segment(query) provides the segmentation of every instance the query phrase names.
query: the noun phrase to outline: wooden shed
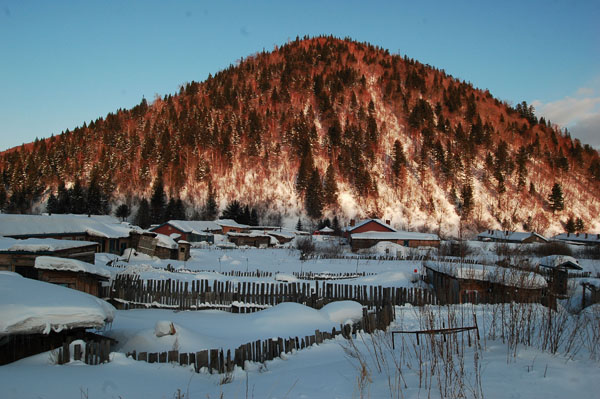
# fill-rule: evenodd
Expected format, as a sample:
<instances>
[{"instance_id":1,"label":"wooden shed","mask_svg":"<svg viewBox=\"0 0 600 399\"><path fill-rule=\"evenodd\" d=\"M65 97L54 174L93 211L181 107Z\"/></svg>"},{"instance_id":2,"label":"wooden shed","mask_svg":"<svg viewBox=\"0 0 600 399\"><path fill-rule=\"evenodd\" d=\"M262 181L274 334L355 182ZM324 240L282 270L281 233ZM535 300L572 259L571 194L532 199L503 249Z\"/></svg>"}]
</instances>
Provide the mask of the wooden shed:
<instances>
[{"instance_id":1,"label":"wooden shed","mask_svg":"<svg viewBox=\"0 0 600 399\"><path fill-rule=\"evenodd\" d=\"M272 237L270 235L264 234L258 232L246 233L239 233L229 232L227 235L229 241L233 243L237 246L253 246L258 248L261 247L267 247L271 245L271 241Z\"/></svg>"},{"instance_id":2,"label":"wooden shed","mask_svg":"<svg viewBox=\"0 0 600 399\"><path fill-rule=\"evenodd\" d=\"M489 265L452 263L447 262L427 261L424 265L427 281L432 284L441 303L462 303L467 302L484 303L523 302L542 302L547 287L547 283L543 276L535 273Z\"/></svg>"},{"instance_id":3,"label":"wooden shed","mask_svg":"<svg viewBox=\"0 0 600 399\"><path fill-rule=\"evenodd\" d=\"M84 262L93 263L98 247L96 242L66 240L61 240L45 238L44 239L34 238L21 240L2 237L0 240L0 270L5 270L15 272L29 278L38 279L38 271L34 267L36 258L40 256L51 256L74 259Z\"/></svg>"},{"instance_id":4,"label":"wooden shed","mask_svg":"<svg viewBox=\"0 0 600 399\"><path fill-rule=\"evenodd\" d=\"M102 282L109 281L111 275L109 271L103 267L73 259L45 256L38 256L35 261L35 267L38 271L38 280L43 281L81 291L96 296L100 296Z\"/></svg>"},{"instance_id":5,"label":"wooden shed","mask_svg":"<svg viewBox=\"0 0 600 399\"><path fill-rule=\"evenodd\" d=\"M395 231L393 232L368 232L352 234L350 236L350 244L353 251L369 248L381 242L392 242L407 247L415 248L420 247L439 247L440 243L438 235L425 233L400 231Z\"/></svg>"}]
</instances>

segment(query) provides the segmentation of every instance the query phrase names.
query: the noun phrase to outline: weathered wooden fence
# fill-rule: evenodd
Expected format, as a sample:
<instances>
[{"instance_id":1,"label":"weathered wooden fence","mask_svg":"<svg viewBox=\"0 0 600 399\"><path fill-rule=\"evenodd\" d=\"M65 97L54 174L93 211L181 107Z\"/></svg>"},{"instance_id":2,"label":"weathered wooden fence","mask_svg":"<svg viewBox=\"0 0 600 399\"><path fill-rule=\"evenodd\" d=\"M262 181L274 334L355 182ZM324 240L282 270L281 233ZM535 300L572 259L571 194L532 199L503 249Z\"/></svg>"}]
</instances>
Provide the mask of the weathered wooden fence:
<instances>
[{"instance_id":1,"label":"weathered wooden fence","mask_svg":"<svg viewBox=\"0 0 600 399\"><path fill-rule=\"evenodd\" d=\"M333 328L331 332L316 330L313 335L300 337L274 338L249 342L238 347L233 350L216 349L204 350L196 352L186 352L172 351L155 353L141 352L137 353L134 351L126 354L136 360L152 363L177 363L183 366L193 365L196 372L200 372L203 368L212 373L225 373L233 371L234 367L246 368L246 361L261 363L280 357L281 354L304 349L315 344L320 344L339 335L348 338L360 331L367 333L372 333L377 330L386 330L394 318L394 307L388 304L377 309L373 312L369 312L364 307L362 320L352 325L341 325L339 329Z\"/></svg>"},{"instance_id":2,"label":"weathered wooden fence","mask_svg":"<svg viewBox=\"0 0 600 399\"><path fill-rule=\"evenodd\" d=\"M336 280L353 279L361 277L376 275L376 273L368 273L364 272L354 273L328 273L298 272L293 272L293 275L297 278L303 280Z\"/></svg>"},{"instance_id":3,"label":"weathered wooden fence","mask_svg":"<svg viewBox=\"0 0 600 399\"><path fill-rule=\"evenodd\" d=\"M80 344L73 345L73 361L83 361L89 365L96 365L107 362L109 361L110 347L110 340L102 340L100 341L94 341L86 342L84 351L82 349ZM64 364L69 363L71 359L70 345L67 341L58 349L57 364Z\"/></svg>"},{"instance_id":4,"label":"weathered wooden fence","mask_svg":"<svg viewBox=\"0 0 600 399\"><path fill-rule=\"evenodd\" d=\"M315 253L311 254L304 254L303 260L322 259L360 260L390 261L421 261L431 259L431 257L426 255L419 255L397 256L388 255L368 254L340 255L334 254Z\"/></svg>"},{"instance_id":5,"label":"weathered wooden fence","mask_svg":"<svg viewBox=\"0 0 600 399\"><path fill-rule=\"evenodd\" d=\"M193 310L211 308L218 308L236 313L248 313L285 302L294 302L318 309L330 302L344 300L352 300L370 308L382 306L386 304L397 305L412 304L418 306L438 303L433 292L425 289L339 284L316 281L310 283L298 282L286 283L213 281L211 285L208 280L195 280L190 282L177 280L145 280L130 276L118 276L112 283L109 297L116 306L124 309L147 307L170 308L184 310Z\"/></svg>"}]
</instances>

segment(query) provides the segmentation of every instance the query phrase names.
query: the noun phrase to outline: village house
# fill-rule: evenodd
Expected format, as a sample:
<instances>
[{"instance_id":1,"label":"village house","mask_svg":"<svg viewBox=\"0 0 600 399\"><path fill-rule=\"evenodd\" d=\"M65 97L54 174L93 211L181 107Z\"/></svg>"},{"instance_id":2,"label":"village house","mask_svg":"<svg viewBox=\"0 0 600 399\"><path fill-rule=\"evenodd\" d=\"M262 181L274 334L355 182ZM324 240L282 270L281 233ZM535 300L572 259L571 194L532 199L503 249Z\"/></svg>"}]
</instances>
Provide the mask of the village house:
<instances>
[{"instance_id":1,"label":"village house","mask_svg":"<svg viewBox=\"0 0 600 399\"><path fill-rule=\"evenodd\" d=\"M234 220L230 219L220 219L215 221L216 224L220 226L222 230L222 234L228 234L229 232L240 233L246 232L250 230L251 226L243 224L238 223Z\"/></svg>"},{"instance_id":2,"label":"village house","mask_svg":"<svg viewBox=\"0 0 600 399\"><path fill-rule=\"evenodd\" d=\"M144 232L135 235L134 240L134 247L138 252L157 257L161 259L170 259L174 260L187 261L190 257L191 244L187 241L180 238L179 234L173 233L169 236L154 232Z\"/></svg>"},{"instance_id":3,"label":"village house","mask_svg":"<svg viewBox=\"0 0 600 399\"><path fill-rule=\"evenodd\" d=\"M545 243L549 241L546 237L534 232L523 232L495 230L487 230L477 235L477 239L478 241L514 243L522 244L535 243Z\"/></svg>"},{"instance_id":4,"label":"village house","mask_svg":"<svg viewBox=\"0 0 600 399\"><path fill-rule=\"evenodd\" d=\"M578 261L574 258L570 256L560 255L552 255L541 258L537 266L543 271L547 272L550 277L550 290L555 294L563 296L566 296L568 292L568 280L569 276L568 274L569 270L574 270L579 271L583 270Z\"/></svg>"},{"instance_id":5,"label":"village house","mask_svg":"<svg viewBox=\"0 0 600 399\"><path fill-rule=\"evenodd\" d=\"M350 235L359 233L370 232L397 232L390 224L390 220L383 221L379 219L368 219L355 223L355 219L351 219L349 226L343 228L343 234L344 238L349 239Z\"/></svg>"},{"instance_id":6,"label":"village house","mask_svg":"<svg viewBox=\"0 0 600 399\"><path fill-rule=\"evenodd\" d=\"M350 244L353 251L369 248L381 242L389 242L411 248L424 247L440 247L440 239L436 234L402 231L385 232L379 231L370 231L368 232L356 233L350 235Z\"/></svg>"},{"instance_id":7,"label":"village house","mask_svg":"<svg viewBox=\"0 0 600 399\"><path fill-rule=\"evenodd\" d=\"M266 234L273 237L277 240L279 244L284 244L289 242L293 240L296 236L297 235L291 232L285 231L281 229L278 230L271 230L265 231L265 235Z\"/></svg>"},{"instance_id":8,"label":"village house","mask_svg":"<svg viewBox=\"0 0 600 399\"><path fill-rule=\"evenodd\" d=\"M88 329L101 329L113 320L114 308L105 301L84 293L57 285L22 277L18 274L10 272L0 272L0 352L0 366L32 355L48 351L77 340L113 343L112 339L95 334Z\"/></svg>"},{"instance_id":9,"label":"village house","mask_svg":"<svg viewBox=\"0 0 600 399\"><path fill-rule=\"evenodd\" d=\"M259 248L272 246L278 244L278 242L273 236L259 232L253 231L249 233L243 233L231 232L227 233L227 237L229 241L233 243L237 246L251 246Z\"/></svg>"},{"instance_id":10,"label":"village house","mask_svg":"<svg viewBox=\"0 0 600 399\"><path fill-rule=\"evenodd\" d=\"M576 245L600 245L600 234L588 233L563 233L553 237L553 240Z\"/></svg>"},{"instance_id":11,"label":"village house","mask_svg":"<svg viewBox=\"0 0 600 399\"><path fill-rule=\"evenodd\" d=\"M120 255L131 243L131 232L136 231L136 227L123 223L111 216L99 215L65 215L59 214L45 215L0 214L0 236L22 239L29 238L52 238L62 240L70 240L93 241L99 244L98 251Z\"/></svg>"},{"instance_id":12,"label":"village house","mask_svg":"<svg viewBox=\"0 0 600 399\"><path fill-rule=\"evenodd\" d=\"M221 234L223 231L222 227L213 221L193 221L171 220L158 226L151 228L150 231L170 236L174 233L179 234L182 239L189 242L203 242L214 243L214 234Z\"/></svg>"},{"instance_id":13,"label":"village house","mask_svg":"<svg viewBox=\"0 0 600 399\"><path fill-rule=\"evenodd\" d=\"M317 230L312 234L315 235L319 235L330 236L335 234L333 233L335 233L333 229L327 226L326 226L322 228L318 230Z\"/></svg>"},{"instance_id":14,"label":"village house","mask_svg":"<svg viewBox=\"0 0 600 399\"><path fill-rule=\"evenodd\" d=\"M40 256L51 256L74 259L84 262L93 263L99 244L95 242L88 241L60 240L48 238L32 238L20 240L12 238L0 237L0 270L12 271L29 278L38 279L38 271L34 268L36 258Z\"/></svg>"},{"instance_id":15,"label":"village house","mask_svg":"<svg viewBox=\"0 0 600 399\"><path fill-rule=\"evenodd\" d=\"M473 301L477 303L530 302L540 302L544 299L547 282L543 276L535 273L489 265L452 263L432 261L425 261L424 268L427 282L433 285L437 297L443 303L461 303Z\"/></svg>"},{"instance_id":16,"label":"village house","mask_svg":"<svg viewBox=\"0 0 600 399\"><path fill-rule=\"evenodd\" d=\"M102 282L108 282L111 276L109 271L101 266L73 259L48 256L40 256L35 259L35 268L38 272L38 280L59 285L87 293L96 296L101 296L101 291Z\"/></svg>"}]
</instances>

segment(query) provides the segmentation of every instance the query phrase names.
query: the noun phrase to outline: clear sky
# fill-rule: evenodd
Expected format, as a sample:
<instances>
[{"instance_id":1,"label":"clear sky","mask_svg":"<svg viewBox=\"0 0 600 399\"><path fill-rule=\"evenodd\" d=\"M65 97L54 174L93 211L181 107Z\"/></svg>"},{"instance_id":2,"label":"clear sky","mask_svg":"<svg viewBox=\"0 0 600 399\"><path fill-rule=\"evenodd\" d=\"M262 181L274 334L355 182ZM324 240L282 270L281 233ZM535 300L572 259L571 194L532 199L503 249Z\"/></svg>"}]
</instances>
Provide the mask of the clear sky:
<instances>
[{"instance_id":1,"label":"clear sky","mask_svg":"<svg viewBox=\"0 0 600 399\"><path fill-rule=\"evenodd\" d=\"M177 92L181 84L192 80L200 81L244 57L306 35L330 34L368 42L445 70L449 73L514 104L524 100L535 106L538 114L569 128L573 135L600 148L600 1L418 1L212 1L12 1L0 0L0 150L71 129L121 108L130 108L142 100Z\"/></svg>"}]
</instances>

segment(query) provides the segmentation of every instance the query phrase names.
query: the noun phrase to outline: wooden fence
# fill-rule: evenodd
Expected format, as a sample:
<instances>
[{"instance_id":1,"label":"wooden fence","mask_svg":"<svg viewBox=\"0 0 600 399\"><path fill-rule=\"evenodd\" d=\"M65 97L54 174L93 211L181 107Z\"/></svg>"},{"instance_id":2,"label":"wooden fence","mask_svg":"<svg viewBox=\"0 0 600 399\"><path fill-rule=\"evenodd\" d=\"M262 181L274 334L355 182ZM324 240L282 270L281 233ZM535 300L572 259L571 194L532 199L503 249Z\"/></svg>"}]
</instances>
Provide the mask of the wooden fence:
<instances>
[{"instance_id":1,"label":"wooden fence","mask_svg":"<svg viewBox=\"0 0 600 399\"><path fill-rule=\"evenodd\" d=\"M246 369L246 361L260 363L275 359L284 353L300 350L336 337L341 334L344 338L349 338L358 331L363 331L367 333L372 333L377 330L386 330L394 318L394 307L388 304L369 313L364 307L362 320L352 325L341 325L339 329L333 328L331 332L324 332L316 330L314 334L309 336L284 338L276 338L254 341L241 345L233 350L216 349L204 350L196 352L186 352L172 351L155 353L141 352L137 353L134 351L126 354L136 360L152 363L177 363L183 366L193 365L196 372L206 369L211 373L225 373L232 372L235 366Z\"/></svg>"},{"instance_id":2,"label":"wooden fence","mask_svg":"<svg viewBox=\"0 0 600 399\"><path fill-rule=\"evenodd\" d=\"M376 273L368 273L364 272L354 273L329 273L297 272L293 272L293 275L297 278L303 280L336 280L353 279L361 277L376 275Z\"/></svg>"},{"instance_id":3,"label":"wooden fence","mask_svg":"<svg viewBox=\"0 0 600 399\"><path fill-rule=\"evenodd\" d=\"M83 361L89 365L96 365L107 362L109 361L110 347L110 340L102 340L97 342L93 341L87 342L83 351L81 345L77 344L73 346L73 361ZM64 364L69 363L71 359L70 345L67 341L58 350L58 356L57 360L58 364Z\"/></svg>"},{"instance_id":4,"label":"wooden fence","mask_svg":"<svg viewBox=\"0 0 600 399\"><path fill-rule=\"evenodd\" d=\"M112 283L108 297L118 307L124 309L147 307L170 308L184 310L194 310L210 308L218 308L236 313L248 313L285 302L295 302L317 309L331 302L343 300L352 300L370 308L388 304L397 305L411 304L417 306L438 303L432 291L423 289L341 284L334 284L316 280L311 283L297 282L287 283L214 281L211 285L208 280L195 280L191 282L176 280L144 280L130 276L118 276Z\"/></svg>"}]
</instances>

